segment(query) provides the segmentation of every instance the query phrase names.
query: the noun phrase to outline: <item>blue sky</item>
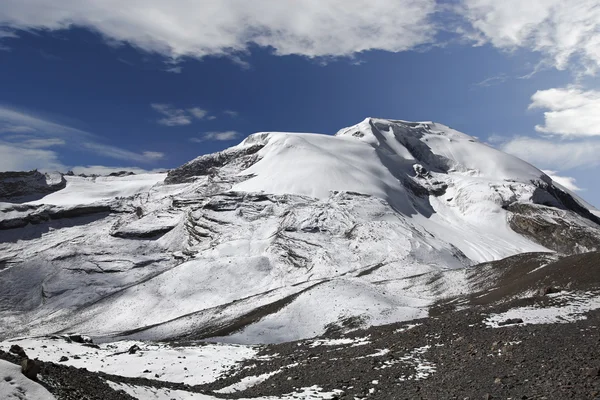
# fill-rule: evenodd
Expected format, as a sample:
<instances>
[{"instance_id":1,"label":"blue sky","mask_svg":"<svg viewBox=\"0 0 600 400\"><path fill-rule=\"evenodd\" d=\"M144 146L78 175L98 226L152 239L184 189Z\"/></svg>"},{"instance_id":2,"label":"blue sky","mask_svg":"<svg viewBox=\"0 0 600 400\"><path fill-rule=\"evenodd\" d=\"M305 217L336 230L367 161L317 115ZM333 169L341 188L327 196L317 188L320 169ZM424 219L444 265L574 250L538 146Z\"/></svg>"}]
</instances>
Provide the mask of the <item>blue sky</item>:
<instances>
[{"instance_id":1,"label":"blue sky","mask_svg":"<svg viewBox=\"0 0 600 400\"><path fill-rule=\"evenodd\" d=\"M155 0L129 0L116 3L112 0L68 1L4 0L0 6L0 170L55 169L91 173L127 168L150 170L175 167L195 157L234 145L253 132L270 130L333 133L368 116L441 122L525 159L548 172L596 206L600 206L597 169L600 164L600 88L596 81L600 58L600 8L596 1L574 0L564 7L557 1L536 2L476 0L445 1L423 0L328 0L287 3L270 0L256 0L251 6L237 0L178 0L168 4Z\"/></svg>"}]
</instances>

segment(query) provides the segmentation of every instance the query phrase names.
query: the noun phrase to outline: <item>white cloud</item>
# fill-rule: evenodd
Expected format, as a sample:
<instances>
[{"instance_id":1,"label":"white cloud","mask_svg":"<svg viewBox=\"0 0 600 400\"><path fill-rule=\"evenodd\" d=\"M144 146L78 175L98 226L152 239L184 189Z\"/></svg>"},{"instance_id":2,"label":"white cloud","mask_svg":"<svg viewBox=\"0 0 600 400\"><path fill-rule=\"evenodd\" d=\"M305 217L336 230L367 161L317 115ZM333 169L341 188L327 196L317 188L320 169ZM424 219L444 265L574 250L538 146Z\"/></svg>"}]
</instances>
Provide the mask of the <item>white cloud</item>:
<instances>
[{"instance_id":1,"label":"white cloud","mask_svg":"<svg viewBox=\"0 0 600 400\"><path fill-rule=\"evenodd\" d=\"M17 38L18 36L13 32L3 29L0 26L0 39L7 38Z\"/></svg>"},{"instance_id":2,"label":"white cloud","mask_svg":"<svg viewBox=\"0 0 600 400\"><path fill-rule=\"evenodd\" d=\"M496 145L494 144L502 143L506 142L506 137L498 134L493 134L489 135L487 139L487 143L492 146Z\"/></svg>"},{"instance_id":3,"label":"white cloud","mask_svg":"<svg viewBox=\"0 0 600 400\"><path fill-rule=\"evenodd\" d=\"M190 141L194 142L199 143L207 141L229 141L237 139L241 136L239 132L231 130L229 131L222 131L206 132L202 137L198 138L191 138Z\"/></svg>"},{"instance_id":4,"label":"white cloud","mask_svg":"<svg viewBox=\"0 0 600 400\"><path fill-rule=\"evenodd\" d=\"M207 111L197 107L187 109L177 108L170 104L156 103L152 103L150 107L165 117L156 121L160 124L167 126L179 126L188 125L192 123L193 118L200 119L204 118L207 114Z\"/></svg>"},{"instance_id":5,"label":"white cloud","mask_svg":"<svg viewBox=\"0 0 600 400\"><path fill-rule=\"evenodd\" d=\"M556 141L545 139L525 137L515 137L499 146L504 151L514 155L533 164L539 168L556 169L562 171L580 167L586 167L591 168L600 165L600 140L592 139L573 141Z\"/></svg>"},{"instance_id":6,"label":"white cloud","mask_svg":"<svg viewBox=\"0 0 600 400\"><path fill-rule=\"evenodd\" d=\"M224 113L226 116L234 118L238 116L240 114L236 111L230 110L227 110L223 111L223 115Z\"/></svg>"},{"instance_id":7,"label":"white cloud","mask_svg":"<svg viewBox=\"0 0 600 400\"><path fill-rule=\"evenodd\" d=\"M62 146L66 144L65 140L57 138L46 138L48 139L40 138L36 138L38 139L32 138L34 139L26 139L20 142L19 144L24 147L29 148L39 149L57 146Z\"/></svg>"},{"instance_id":8,"label":"white cloud","mask_svg":"<svg viewBox=\"0 0 600 400\"><path fill-rule=\"evenodd\" d=\"M176 66L168 68L164 71L172 73L179 74L182 72L183 68L180 66Z\"/></svg>"},{"instance_id":9,"label":"white cloud","mask_svg":"<svg viewBox=\"0 0 600 400\"><path fill-rule=\"evenodd\" d=\"M192 119L190 115L186 113L186 111L182 109L178 109L168 104L162 104L154 103L150 105L153 109L165 117L158 120L157 121L159 124L167 126L177 126L188 125L192 123Z\"/></svg>"},{"instance_id":10,"label":"white cloud","mask_svg":"<svg viewBox=\"0 0 600 400\"><path fill-rule=\"evenodd\" d=\"M483 87L488 87L500 84L504 82L509 78L506 74L500 74L500 75L487 78L481 81L474 84L474 86Z\"/></svg>"},{"instance_id":11,"label":"white cloud","mask_svg":"<svg viewBox=\"0 0 600 400\"><path fill-rule=\"evenodd\" d=\"M176 0L168 2L161 0L84 0L3 0L0 4L0 24L15 29L40 29L57 30L75 26L84 26L99 32L111 41L126 42L144 50L175 58L186 56L199 58L209 55L235 55L245 52L253 44L271 48L279 55L297 54L310 57L327 56L348 56L365 50L376 49L397 52L411 49L416 46L432 42L437 29L430 19L436 8L435 0L314 0L292 1L266 0Z\"/></svg>"},{"instance_id":12,"label":"white cloud","mask_svg":"<svg viewBox=\"0 0 600 400\"><path fill-rule=\"evenodd\" d=\"M580 191L583 190L576 185L576 179L572 177L558 176L558 172L550 170L543 170L544 173L550 177L553 181L566 188L572 191Z\"/></svg>"},{"instance_id":13,"label":"white cloud","mask_svg":"<svg viewBox=\"0 0 600 400\"><path fill-rule=\"evenodd\" d=\"M145 151L140 153L107 144L103 144L98 136L82 130L54 122L46 118L0 105L0 144L2 151L0 155L3 161L0 165L3 170L15 170L30 169L29 164L39 168L50 169L58 169L64 167L59 161L59 153L46 149L51 147L68 145L71 150L87 151L99 155L116 159L146 163L156 161L164 157L163 153L152 151Z\"/></svg>"},{"instance_id":14,"label":"white cloud","mask_svg":"<svg viewBox=\"0 0 600 400\"><path fill-rule=\"evenodd\" d=\"M472 30L467 30L464 35L473 39L478 46L487 42L500 49L510 50L524 48L539 52L555 67L560 70L566 69L575 61L576 69L583 74L594 74L600 66L600 8L597 0L501 0L462 0L460 11L470 23Z\"/></svg>"},{"instance_id":15,"label":"white cloud","mask_svg":"<svg viewBox=\"0 0 600 400\"><path fill-rule=\"evenodd\" d=\"M145 159L152 160L159 160L164 158L165 156L165 154L161 152L151 151L146 151L142 153L142 155Z\"/></svg>"},{"instance_id":16,"label":"white cloud","mask_svg":"<svg viewBox=\"0 0 600 400\"><path fill-rule=\"evenodd\" d=\"M60 161L57 153L49 150L26 148L16 145L8 143L0 142L0 171L27 171L35 169L39 169L44 171L65 170L65 166Z\"/></svg>"},{"instance_id":17,"label":"white cloud","mask_svg":"<svg viewBox=\"0 0 600 400\"><path fill-rule=\"evenodd\" d=\"M536 130L543 133L554 134L569 136L595 136L600 135L600 92L591 90L585 91L576 87L570 87L566 88L556 88L538 91L531 98L532 102L529 107L531 109L538 108L550 110L544 113L545 125L537 125Z\"/></svg>"},{"instance_id":18,"label":"white cloud","mask_svg":"<svg viewBox=\"0 0 600 400\"><path fill-rule=\"evenodd\" d=\"M188 109L188 112L194 116L195 118L200 119L204 118L207 114L207 111L202 109L198 107L196 107Z\"/></svg>"},{"instance_id":19,"label":"white cloud","mask_svg":"<svg viewBox=\"0 0 600 400\"><path fill-rule=\"evenodd\" d=\"M11 48L1 43L2 40L6 38L17 38L18 36L12 32L7 30L2 29L1 25L0 27L0 51L9 51L12 49Z\"/></svg>"},{"instance_id":20,"label":"white cloud","mask_svg":"<svg viewBox=\"0 0 600 400\"><path fill-rule=\"evenodd\" d=\"M84 148L93 152L96 154L116 159L129 161L144 162L142 163L155 161L164 157L164 154L159 152L153 152L147 151L142 153L138 153L123 149L115 146L91 142L81 143Z\"/></svg>"},{"instance_id":21,"label":"white cloud","mask_svg":"<svg viewBox=\"0 0 600 400\"><path fill-rule=\"evenodd\" d=\"M32 133L37 131L33 128L28 126L20 125L12 125L7 124L3 125L0 125L0 133Z\"/></svg>"},{"instance_id":22,"label":"white cloud","mask_svg":"<svg viewBox=\"0 0 600 400\"><path fill-rule=\"evenodd\" d=\"M47 135L49 134L91 139L94 135L84 131L51 121L45 118L37 116L31 113L19 111L15 109L0 105L0 133L35 133Z\"/></svg>"},{"instance_id":23,"label":"white cloud","mask_svg":"<svg viewBox=\"0 0 600 400\"><path fill-rule=\"evenodd\" d=\"M65 172L71 169L76 174L88 174L107 175L112 172L129 171L136 173L143 173L164 171L166 169L145 169L137 167L110 167L94 165L92 166L82 166L70 167L61 162L59 153L53 150L49 150L43 147L65 144L61 139L47 139L47 141L33 139L17 143L0 141L0 171L27 171L35 169L46 172L51 171L56 171ZM110 157L132 161L145 162L164 158L163 154L156 152L145 152L140 155L136 153L128 152L108 145L100 150L105 153L112 153Z\"/></svg>"}]
</instances>

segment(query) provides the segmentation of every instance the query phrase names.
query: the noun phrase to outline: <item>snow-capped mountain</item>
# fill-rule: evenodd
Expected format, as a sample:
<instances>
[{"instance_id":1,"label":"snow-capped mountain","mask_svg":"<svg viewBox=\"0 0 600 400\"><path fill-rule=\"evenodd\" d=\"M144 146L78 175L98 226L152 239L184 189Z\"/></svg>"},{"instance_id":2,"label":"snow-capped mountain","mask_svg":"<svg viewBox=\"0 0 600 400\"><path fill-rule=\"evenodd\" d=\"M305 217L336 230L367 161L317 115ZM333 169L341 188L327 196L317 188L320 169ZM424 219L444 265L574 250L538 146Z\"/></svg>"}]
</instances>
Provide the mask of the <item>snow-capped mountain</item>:
<instances>
[{"instance_id":1,"label":"snow-capped mountain","mask_svg":"<svg viewBox=\"0 0 600 400\"><path fill-rule=\"evenodd\" d=\"M539 169L441 124L369 118L334 135L271 132L254 134L226 151L200 157L165 174L100 177L65 176L67 186L32 201L9 199L0 206L0 337L77 332L111 340L122 339L211 338L237 343L281 342L364 325L377 325L427 316L429 306L439 298L473 292L468 270L471 266L527 252L580 253L600 248L600 221L595 210L558 185Z\"/></svg>"}]
</instances>

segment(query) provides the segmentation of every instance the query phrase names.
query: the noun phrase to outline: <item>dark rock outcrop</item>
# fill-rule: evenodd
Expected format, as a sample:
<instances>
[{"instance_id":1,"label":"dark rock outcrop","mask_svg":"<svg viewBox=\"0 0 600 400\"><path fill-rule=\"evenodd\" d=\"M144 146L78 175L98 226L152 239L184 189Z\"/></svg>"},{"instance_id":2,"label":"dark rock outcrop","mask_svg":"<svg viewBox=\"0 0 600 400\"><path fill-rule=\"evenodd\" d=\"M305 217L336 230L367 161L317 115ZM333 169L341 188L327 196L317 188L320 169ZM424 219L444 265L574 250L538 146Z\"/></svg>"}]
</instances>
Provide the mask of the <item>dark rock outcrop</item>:
<instances>
[{"instance_id":1,"label":"dark rock outcrop","mask_svg":"<svg viewBox=\"0 0 600 400\"><path fill-rule=\"evenodd\" d=\"M36 360L32 360L28 358L24 358L21 362L21 370L23 374L24 375L28 378L32 380L37 380L37 375L40 371L41 367L39 362Z\"/></svg>"},{"instance_id":2,"label":"dark rock outcrop","mask_svg":"<svg viewBox=\"0 0 600 400\"><path fill-rule=\"evenodd\" d=\"M64 188L66 185L66 180L60 173L44 174L36 170L25 172L0 172L0 201L8 201L31 196L47 194Z\"/></svg>"},{"instance_id":3,"label":"dark rock outcrop","mask_svg":"<svg viewBox=\"0 0 600 400\"><path fill-rule=\"evenodd\" d=\"M85 205L83 206L77 206L69 208L63 208L51 206L45 206L39 207L33 206L33 208L38 208L36 211L28 213L24 213L11 218L0 220L0 230L20 228L31 224L35 225L54 220L78 217L102 213L108 213L113 209L108 205ZM19 211L17 208L14 209Z\"/></svg>"},{"instance_id":4,"label":"dark rock outcrop","mask_svg":"<svg viewBox=\"0 0 600 400\"><path fill-rule=\"evenodd\" d=\"M218 169L227 166L237 167L240 170L248 168L258 160L257 152L265 146L261 144L257 144L242 148L232 148L217 153L205 155L197 158L179 167L169 171L164 183L173 184L190 182L196 177L216 174Z\"/></svg>"},{"instance_id":5,"label":"dark rock outcrop","mask_svg":"<svg viewBox=\"0 0 600 400\"><path fill-rule=\"evenodd\" d=\"M19 357L23 358L27 358L27 356L24 350L21 346L15 344L11 346L9 351Z\"/></svg>"},{"instance_id":6,"label":"dark rock outcrop","mask_svg":"<svg viewBox=\"0 0 600 400\"><path fill-rule=\"evenodd\" d=\"M600 249L600 231L594 225L591 220L587 226L583 223L573 223L579 214L569 210L559 211L553 207L541 205L521 203L513 203L506 209L512 213L509 219L509 224L512 230L529 238L547 248L565 254L575 254Z\"/></svg>"},{"instance_id":7,"label":"dark rock outcrop","mask_svg":"<svg viewBox=\"0 0 600 400\"><path fill-rule=\"evenodd\" d=\"M565 210L571 211L582 217L591 221L600 226L600 218L593 214L568 193L558 188L553 185L543 181L533 182L538 187L531 198L534 203Z\"/></svg>"}]
</instances>

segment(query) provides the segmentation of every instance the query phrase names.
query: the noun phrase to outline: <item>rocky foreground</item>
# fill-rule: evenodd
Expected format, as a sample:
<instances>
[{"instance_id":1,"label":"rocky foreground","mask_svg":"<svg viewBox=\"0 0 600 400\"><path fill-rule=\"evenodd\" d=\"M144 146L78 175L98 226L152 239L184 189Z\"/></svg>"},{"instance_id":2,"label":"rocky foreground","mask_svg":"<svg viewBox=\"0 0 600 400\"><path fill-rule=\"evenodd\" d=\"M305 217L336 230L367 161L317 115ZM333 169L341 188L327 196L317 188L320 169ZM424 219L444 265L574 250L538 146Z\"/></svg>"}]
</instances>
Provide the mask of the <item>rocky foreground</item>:
<instances>
[{"instance_id":1,"label":"rocky foreground","mask_svg":"<svg viewBox=\"0 0 600 400\"><path fill-rule=\"evenodd\" d=\"M392 399L600 399L600 252L569 257L547 264L537 255L525 255L477 267L489 276L494 276L495 283L479 293L443 300L431 309L429 318L341 333L350 327L332 326L325 336L313 339L263 346L257 354L236 365L216 380L200 385L192 385L149 378L116 376L67 366L60 362L42 362L38 380L58 399L80 399L187 398L191 399L290 398L292 393L301 393L292 398ZM16 363L20 363L19 356L2 351L0 358ZM144 388L146 394L133 396L133 388ZM81 342L82 349L90 350L94 345ZM172 342L173 347L194 343ZM305 388L319 388L309 394ZM145 350L143 345L131 354ZM57 336L56 341L66 340Z\"/></svg>"}]
</instances>

